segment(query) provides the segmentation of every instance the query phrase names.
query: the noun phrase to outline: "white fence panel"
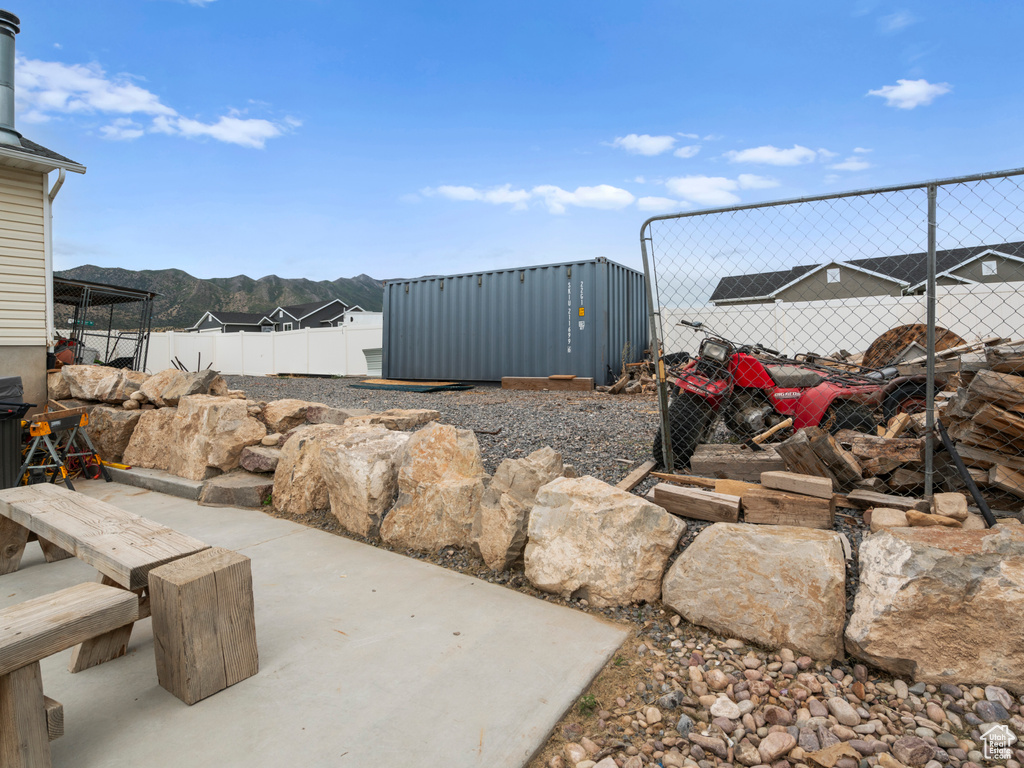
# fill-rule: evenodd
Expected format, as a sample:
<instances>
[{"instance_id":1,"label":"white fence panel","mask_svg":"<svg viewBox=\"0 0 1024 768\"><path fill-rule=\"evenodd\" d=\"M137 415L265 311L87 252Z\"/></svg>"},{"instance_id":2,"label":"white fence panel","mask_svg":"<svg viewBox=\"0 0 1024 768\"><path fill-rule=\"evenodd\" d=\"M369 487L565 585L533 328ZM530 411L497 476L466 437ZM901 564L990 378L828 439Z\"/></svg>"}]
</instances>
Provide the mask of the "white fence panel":
<instances>
[{"instance_id":1,"label":"white fence panel","mask_svg":"<svg viewBox=\"0 0 1024 768\"><path fill-rule=\"evenodd\" d=\"M704 334L676 324L681 320L699 321L725 338L743 343L757 343L791 354L806 352L829 354L842 349L855 353L864 351L881 334L898 325L927 322L924 296L866 297L853 304L848 299L827 301L728 306L666 307L662 312L663 327L673 340L680 339L680 349L665 349L666 352L695 352ZM1024 282L937 288L937 324L970 341L990 336L1024 338ZM760 338L749 338L751 328L758 328Z\"/></svg>"},{"instance_id":2,"label":"white fence panel","mask_svg":"<svg viewBox=\"0 0 1024 768\"><path fill-rule=\"evenodd\" d=\"M382 347L382 327L355 324L351 327L338 327L269 333L202 334L175 332L159 332L151 334L147 370L153 373L171 367L175 357L190 369L210 366L221 373L233 375L302 374L351 376L366 375L367 369L362 350Z\"/></svg>"}]
</instances>

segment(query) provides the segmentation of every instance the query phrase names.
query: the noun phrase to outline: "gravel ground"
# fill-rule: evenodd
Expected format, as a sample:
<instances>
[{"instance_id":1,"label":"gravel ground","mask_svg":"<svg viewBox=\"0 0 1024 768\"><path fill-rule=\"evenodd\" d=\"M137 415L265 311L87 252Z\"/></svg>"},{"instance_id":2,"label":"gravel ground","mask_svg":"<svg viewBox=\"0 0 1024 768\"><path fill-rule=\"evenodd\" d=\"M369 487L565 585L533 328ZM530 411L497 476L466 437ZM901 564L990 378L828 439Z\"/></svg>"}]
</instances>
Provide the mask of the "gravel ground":
<instances>
[{"instance_id":1,"label":"gravel ground","mask_svg":"<svg viewBox=\"0 0 1024 768\"><path fill-rule=\"evenodd\" d=\"M378 411L394 408L430 408L441 412L443 423L476 431L486 471L492 475L504 458L520 458L547 445L561 453L565 461L573 464L578 475L590 475L614 484L623 478L633 466L649 458L657 421L657 403L654 395L613 396L597 392L532 392L503 390L496 385L485 384L464 392L417 393L352 388L355 379L246 377L226 377L232 389L243 389L251 399L268 401L285 398L297 398L336 407L367 408Z\"/></svg>"}]
</instances>

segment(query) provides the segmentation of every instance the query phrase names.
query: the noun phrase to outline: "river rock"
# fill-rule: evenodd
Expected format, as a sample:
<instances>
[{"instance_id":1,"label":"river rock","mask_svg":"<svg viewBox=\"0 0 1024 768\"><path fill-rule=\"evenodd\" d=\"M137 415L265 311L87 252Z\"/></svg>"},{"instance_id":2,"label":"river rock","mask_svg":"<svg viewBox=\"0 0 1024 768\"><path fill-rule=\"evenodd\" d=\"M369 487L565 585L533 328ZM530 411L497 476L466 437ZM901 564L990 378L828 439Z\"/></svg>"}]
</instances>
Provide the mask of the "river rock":
<instances>
[{"instance_id":1,"label":"river rock","mask_svg":"<svg viewBox=\"0 0 1024 768\"><path fill-rule=\"evenodd\" d=\"M771 732L759 743L758 750L764 763L769 765L787 754L796 746L797 742L795 738L787 732Z\"/></svg>"},{"instance_id":2,"label":"river rock","mask_svg":"<svg viewBox=\"0 0 1024 768\"><path fill-rule=\"evenodd\" d=\"M274 477L273 500L274 507L278 512L301 516L329 508L329 493L322 477L321 450L325 442L331 438L343 435L346 431L346 427L328 424L302 426L294 430L288 440L283 445Z\"/></svg>"},{"instance_id":3,"label":"river rock","mask_svg":"<svg viewBox=\"0 0 1024 768\"><path fill-rule=\"evenodd\" d=\"M843 546L837 533L800 527L716 523L702 531L669 569L663 584L663 601L690 622L708 627L728 637L736 637L770 648L787 647L818 659L831 659L841 655L843 626L845 618L845 566Z\"/></svg>"},{"instance_id":4,"label":"river rock","mask_svg":"<svg viewBox=\"0 0 1024 768\"><path fill-rule=\"evenodd\" d=\"M933 513L960 521L966 520L969 514L967 498L963 493L935 493L933 497Z\"/></svg>"},{"instance_id":5,"label":"river rock","mask_svg":"<svg viewBox=\"0 0 1024 768\"><path fill-rule=\"evenodd\" d=\"M469 547L472 523L484 492L484 474L479 445L473 432L433 423L412 435L407 443L398 472L399 495L396 504L381 524L380 535L384 541L395 546L430 552L446 545Z\"/></svg>"},{"instance_id":6,"label":"river rock","mask_svg":"<svg viewBox=\"0 0 1024 768\"><path fill-rule=\"evenodd\" d=\"M892 673L930 683L969 683L1000 686L1018 694L1024 693L1024 646L1020 641L1019 630L1024 618L1024 531L1019 527L1001 527L989 530L957 530L926 527L891 529L868 536L860 545L860 582L846 634L846 647L850 654Z\"/></svg>"},{"instance_id":7,"label":"river rock","mask_svg":"<svg viewBox=\"0 0 1024 768\"><path fill-rule=\"evenodd\" d=\"M483 496L480 507L474 518L471 534L472 548L484 561L489 568L498 571L507 569L522 556L526 544L529 516L540 487L563 475L562 456L549 447L544 447L521 459L506 459L502 461Z\"/></svg>"},{"instance_id":8,"label":"river rock","mask_svg":"<svg viewBox=\"0 0 1024 768\"><path fill-rule=\"evenodd\" d=\"M104 406L96 406L89 415L89 423L85 430L101 458L109 462L120 463L142 414L139 410L132 411Z\"/></svg>"},{"instance_id":9,"label":"river rock","mask_svg":"<svg viewBox=\"0 0 1024 768\"><path fill-rule=\"evenodd\" d=\"M667 560L687 527L681 520L637 496L617 489L593 477L559 478L540 488L528 523L528 542L524 551L526 578L538 589L568 597L573 595L587 599L593 606L602 607L657 600L661 592L661 581Z\"/></svg>"},{"instance_id":10,"label":"river rock","mask_svg":"<svg viewBox=\"0 0 1024 768\"><path fill-rule=\"evenodd\" d=\"M281 454L280 449L263 445L254 445L245 447L240 456L240 466L247 471L255 473L272 473L276 470Z\"/></svg>"},{"instance_id":11,"label":"river rock","mask_svg":"<svg viewBox=\"0 0 1024 768\"><path fill-rule=\"evenodd\" d=\"M72 397L70 386L68 381L64 376L62 371L47 373L47 397L51 400L61 400L68 399Z\"/></svg>"},{"instance_id":12,"label":"river rock","mask_svg":"<svg viewBox=\"0 0 1024 768\"><path fill-rule=\"evenodd\" d=\"M322 448L320 461L324 483L327 487L331 511L346 530L359 535L374 538L378 536L381 521L394 503L398 492L398 470L410 434L391 431L381 426L368 427L348 427L344 433L334 433Z\"/></svg>"},{"instance_id":13,"label":"river rock","mask_svg":"<svg viewBox=\"0 0 1024 768\"><path fill-rule=\"evenodd\" d=\"M915 736L906 736L896 740L892 745L892 754L896 759L909 766L923 766L933 757L935 749L922 738Z\"/></svg>"},{"instance_id":14,"label":"river rock","mask_svg":"<svg viewBox=\"0 0 1024 768\"><path fill-rule=\"evenodd\" d=\"M305 423L308 410L312 407L327 408L323 403L313 403L297 399L283 399L267 403L263 409L260 418L267 426L270 432L284 433Z\"/></svg>"}]
</instances>

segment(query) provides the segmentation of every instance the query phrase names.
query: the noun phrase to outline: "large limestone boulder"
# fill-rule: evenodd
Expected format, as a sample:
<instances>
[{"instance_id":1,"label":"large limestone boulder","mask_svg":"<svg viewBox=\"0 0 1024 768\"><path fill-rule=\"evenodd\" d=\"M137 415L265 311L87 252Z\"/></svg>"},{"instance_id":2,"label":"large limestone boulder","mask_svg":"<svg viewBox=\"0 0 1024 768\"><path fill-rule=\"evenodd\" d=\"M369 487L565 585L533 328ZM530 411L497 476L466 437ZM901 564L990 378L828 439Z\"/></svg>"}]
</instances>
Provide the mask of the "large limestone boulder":
<instances>
[{"instance_id":1,"label":"large limestone boulder","mask_svg":"<svg viewBox=\"0 0 1024 768\"><path fill-rule=\"evenodd\" d=\"M671 566L663 582L662 600L690 622L710 628L726 636L740 638L770 648L787 647L817 659L830 659L842 656L842 635L845 616L845 563L843 546L838 533L800 527L716 523L702 531Z\"/></svg>"},{"instance_id":2,"label":"large limestone boulder","mask_svg":"<svg viewBox=\"0 0 1024 768\"><path fill-rule=\"evenodd\" d=\"M131 394L139 390L142 384L148 379L148 375L141 372L129 371L97 365L72 365L62 367L60 374L66 383L72 398L110 403L120 403L130 398ZM65 399L55 397L51 395L51 399Z\"/></svg>"},{"instance_id":3,"label":"large limestone boulder","mask_svg":"<svg viewBox=\"0 0 1024 768\"><path fill-rule=\"evenodd\" d=\"M345 434L346 427L327 424L301 426L294 430L288 440L283 445L274 476L273 505L278 512L300 516L327 509L329 505L329 495L323 477L321 462L321 450L328 438Z\"/></svg>"},{"instance_id":4,"label":"large limestone boulder","mask_svg":"<svg viewBox=\"0 0 1024 768\"><path fill-rule=\"evenodd\" d=\"M191 395L180 398L174 422L175 441L171 446L168 471L185 478L199 480L237 468L242 450L247 446L259 443L266 433L264 425L248 415L245 402L230 398L205 395Z\"/></svg>"},{"instance_id":5,"label":"large limestone boulder","mask_svg":"<svg viewBox=\"0 0 1024 768\"><path fill-rule=\"evenodd\" d=\"M141 410L129 411L119 408L113 408L105 406L96 406L89 415L89 424L85 429L101 458L109 462L121 463L126 449L142 414Z\"/></svg>"},{"instance_id":6,"label":"large limestone boulder","mask_svg":"<svg viewBox=\"0 0 1024 768\"><path fill-rule=\"evenodd\" d=\"M319 404L310 404L306 412L306 422L312 424L326 423L330 424L343 425L347 419L371 414L370 409L346 408L336 408Z\"/></svg>"},{"instance_id":7,"label":"large limestone boulder","mask_svg":"<svg viewBox=\"0 0 1024 768\"><path fill-rule=\"evenodd\" d=\"M346 423L352 426L361 425L382 425L389 429L406 431L440 419L440 412L430 409L390 409L380 413L368 413L364 415L351 417Z\"/></svg>"},{"instance_id":8,"label":"large limestone boulder","mask_svg":"<svg viewBox=\"0 0 1024 768\"><path fill-rule=\"evenodd\" d=\"M160 408L154 410L140 411L140 416L128 444L123 454L123 463L134 466L167 470L170 456L169 446L174 434L173 428L174 420L177 412L177 408Z\"/></svg>"},{"instance_id":9,"label":"large limestone boulder","mask_svg":"<svg viewBox=\"0 0 1024 768\"><path fill-rule=\"evenodd\" d=\"M62 371L55 371L47 374L47 398L55 401L69 399L72 397L69 383L64 377Z\"/></svg>"},{"instance_id":10,"label":"large limestone boulder","mask_svg":"<svg viewBox=\"0 0 1024 768\"><path fill-rule=\"evenodd\" d=\"M139 388L148 401L158 407L176 406L183 397L199 394L209 394L212 385L216 390L219 376L216 371L210 370L195 372L185 372L171 368L158 373L148 378Z\"/></svg>"},{"instance_id":11,"label":"large limestone boulder","mask_svg":"<svg viewBox=\"0 0 1024 768\"><path fill-rule=\"evenodd\" d=\"M860 582L846 634L847 652L894 674L933 684L952 683L1002 686L1019 694L1024 693L1024 637L1019 628L1024 625L1024 527L1002 526L984 531L927 527L890 529L869 536L860 545Z\"/></svg>"},{"instance_id":12,"label":"large limestone boulder","mask_svg":"<svg viewBox=\"0 0 1024 768\"><path fill-rule=\"evenodd\" d=\"M310 407L327 408L323 403L313 403L297 399L283 399L267 403L263 408L261 418L271 432L284 433L306 422L307 413Z\"/></svg>"},{"instance_id":13,"label":"large limestone boulder","mask_svg":"<svg viewBox=\"0 0 1024 768\"><path fill-rule=\"evenodd\" d=\"M621 491L595 478L587 476L580 478L560 478L540 488L528 523L528 542L524 552L526 578L539 589L567 597L574 595L588 599L592 605L600 607L656 600L660 596L662 578L668 557L674 550L686 527L680 519L635 495Z\"/></svg>"},{"instance_id":14,"label":"large limestone boulder","mask_svg":"<svg viewBox=\"0 0 1024 768\"><path fill-rule=\"evenodd\" d=\"M521 557L526 544L529 516L540 488L563 474L564 468L561 455L549 447L544 447L521 459L506 459L502 461L483 496L480 507L474 518L471 534L472 548L484 561L489 568L499 571L506 570Z\"/></svg>"},{"instance_id":15,"label":"large limestone boulder","mask_svg":"<svg viewBox=\"0 0 1024 768\"><path fill-rule=\"evenodd\" d=\"M398 492L398 468L410 435L389 430L381 426L347 428L345 433L336 433L322 449L320 458L323 482L327 488L331 511L347 531L366 537L378 537L382 519L394 503Z\"/></svg>"},{"instance_id":16,"label":"large limestone boulder","mask_svg":"<svg viewBox=\"0 0 1024 768\"><path fill-rule=\"evenodd\" d=\"M479 447L474 432L435 423L411 435L406 445L398 475L399 495L394 507L381 524L380 535L384 541L395 546L430 552L447 545L469 547L472 523L484 491L484 472Z\"/></svg>"}]
</instances>

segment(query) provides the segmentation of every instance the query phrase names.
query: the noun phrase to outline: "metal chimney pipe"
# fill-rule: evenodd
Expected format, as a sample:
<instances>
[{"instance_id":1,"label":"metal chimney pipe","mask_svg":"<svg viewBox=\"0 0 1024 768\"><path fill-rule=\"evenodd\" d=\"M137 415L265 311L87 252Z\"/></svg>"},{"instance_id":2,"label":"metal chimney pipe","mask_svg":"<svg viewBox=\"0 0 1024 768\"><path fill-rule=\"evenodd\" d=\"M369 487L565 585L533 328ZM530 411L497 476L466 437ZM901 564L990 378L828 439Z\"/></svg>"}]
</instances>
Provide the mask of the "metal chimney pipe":
<instances>
[{"instance_id":1,"label":"metal chimney pipe","mask_svg":"<svg viewBox=\"0 0 1024 768\"><path fill-rule=\"evenodd\" d=\"M4 10L0 10L0 144L6 145L21 146L21 136L15 129L15 35L20 32L20 20L16 15Z\"/></svg>"}]
</instances>

